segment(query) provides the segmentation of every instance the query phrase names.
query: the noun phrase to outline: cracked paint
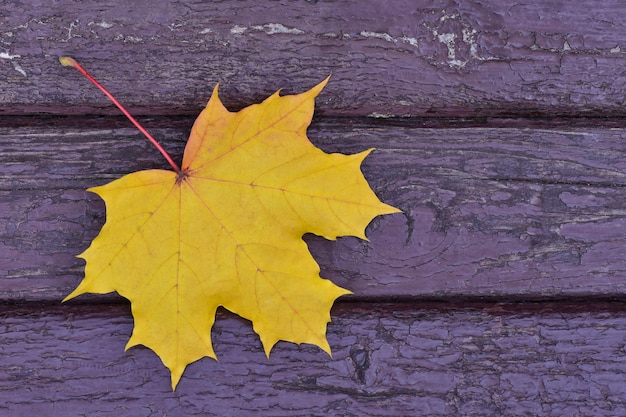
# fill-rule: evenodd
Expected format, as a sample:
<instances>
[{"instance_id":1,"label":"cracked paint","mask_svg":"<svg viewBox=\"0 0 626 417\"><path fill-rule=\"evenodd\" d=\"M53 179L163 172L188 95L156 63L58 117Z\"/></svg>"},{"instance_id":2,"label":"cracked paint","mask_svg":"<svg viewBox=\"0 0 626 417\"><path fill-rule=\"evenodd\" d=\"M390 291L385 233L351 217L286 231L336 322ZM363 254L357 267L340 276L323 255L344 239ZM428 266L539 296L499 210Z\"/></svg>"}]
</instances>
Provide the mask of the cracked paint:
<instances>
[{"instance_id":1,"label":"cracked paint","mask_svg":"<svg viewBox=\"0 0 626 417\"><path fill-rule=\"evenodd\" d=\"M16 71L25 77L27 77L27 73L26 72L17 62L13 62L12 64L15 70Z\"/></svg>"},{"instance_id":2,"label":"cracked paint","mask_svg":"<svg viewBox=\"0 0 626 417\"><path fill-rule=\"evenodd\" d=\"M283 25L279 23L271 23L263 25L252 26L252 29L263 31L269 35L276 34L302 34L305 32L296 28L290 28Z\"/></svg>"},{"instance_id":3,"label":"cracked paint","mask_svg":"<svg viewBox=\"0 0 626 417\"><path fill-rule=\"evenodd\" d=\"M418 39L405 36L398 38L393 37L387 33L376 32L366 31L361 31L359 34L364 37L368 38L372 38L379 39L392 43L399 43L397 42L408 44L416 48L420 47L418 46Z\"/></svg>"},{"instance_id":4,"label":"cracked paint","mask_svg":"<svg viewBox=\"0 0 626 417\"><path fill-rule=\"evenodd\" d=\"M247 27L235 25L235 26L230 29L230 33L233 34L239 35L244 33L247 29Z\"/></svg>"},{"instance_id":5,"label":"cracked paint","mask_svg":"<svg viewBox=\"0 0 626 417\"><path fill-rule=\"evenodd\" d=\"M9 53L5 52L0 52L0 59L2 59L13 60L14 58L18 58L21 56L19 55L13 55Z\"/></svg>"},{"instance_id":6,"label":"cracked paint","mask_svg":"<svg viewBox=\"0 0 626 417\"><path fill-rule=\"evenodd\" d=\"M145 40L144 39L140 37L129 35L130 36L125 36L121 34L118 34L112 39L116 41L121 41L124 43L141 43Z\"/></svg>"},{"instance_id":7,"label":"cracked paint","mask_svg":"<svg viewBox=\"0 0 626 417\"><path fill-rule=\"evenodd\" d=\"M111 28L116 25L113 23L108 22L104 21L100 21L102 22L90 22L86 25L89 26L93 26L93 25L97 26L101 28L107 29Z\"/></svg>"},{"instance_id":8,"label":"cracked paint","mask_svg":"<svg viewBox=\"0 0 626 417\"><path fill-rule=\"evenodd\" d=\"M3 59L11 61L12 67L13 65L14 70L21 74L22 76L27 77L27 74L25 70L20 66L18 62L14 61L15 58L20 58L21 56L16 54L14 55L7 52L0 52L0 59Z\"/></svg>"},{"instance_id":9,"label":"cracked paint","mask_svg":"<svg viewBox=\"0 0 626 417\"><path fill-rule=\"evenodd\" d=\"M360 32L360 36L366 37L380 39L384 40L388 42L396 42L396 40L390 35L386 33L373 32L367 31L364 31Z\"/></svg>"},{"instance_id":10,"label":"cracked paint","mask_svg":"<svg viewBox=\"0 0 626 417\"><path fill-rule=\"evenodd\" d=\"M305 33L304 31L296 28L291 28L286 26L279 23L269 23L262 25L257 25L249 27L236 25L231 28L230 31L231 34L240 35L244 33L249 30L262 31L269 35L280 34L293 34L297 35Z\"/></svg>"},{"instance_id":11,"label":"cracked paint","mask_svg":"<svg viewBox=\"0 0 626 417\"><path fill-rule=\"evenodd\" d=\"M476 40L477 30L464 21L462 17L459 13L447 14L446 10L442 10L442 15L438 20L442 24L447 21L454 21L457 28L460 24L460 33L450 32L450 29L444 31L440 28L432 28L431 31L434 38L446 47L447 53L447 60L445 63L450 67L457 70L464 68L467 64L473 60L478 61L486 61L495 60L495 57L488 57L480 56L478 52L479 48ZM467 58L462 58L462 54L467 54Z\"/></svg>"},{"instance_id":12,"label":"cracked paint","mask_svg":"<svg viewBox=\"0 0 626 417\"><path fill-rule=\"evenodd\" d=\"M79 26L79 22L80 21L76 20L72 22L71 22L68 28L67 37L64 39L60 40L60 42L68 42L74 37L73 33L72 33L75 28Z\"/></svg>"},{"instance_id":13,"label":"cracked paint","mask_svg":"<svg viewBox=\"0 0 626 417\"><path fill-rule=\"evenodd\" d=\"M456 58L455 42L456 36L454 33L446 33L442 34L437 35L439 42L440 42L446 45L448 52L448 64L452 67L458 69L462 68L466 65L468 61L463 61Z\"/></svg>"},{"instance_id":14,"label":"cracked paint","mask_svg":"<svg viewBox=\"0 0 626 417\"><path fill-rule=\"evenodd\" d=\"M465 67L471 60L482 61L494 60L494 57L483 57L478 54L478 45L476 41L476 37L477 31L459 20L463 27L460 34L449 32L439 32L438 29L432 29L431 32L436 40L445 46L447 53L445 64L450 67L457 70ZM411 37L405 35L401 37L394 37L387 33L382 32L362 31L359 34L363 37L377 39L396 44L407 44L419 50L420 47L418 39ZM468 50L469 57L466 59L461 59L459 55L460 50L459 45L460 42L466 46L461 47ZM458 20L461 17L457 14L452 15L444 15L438 20L443 21L450 19Z\"/></svg>"}]
</instances>

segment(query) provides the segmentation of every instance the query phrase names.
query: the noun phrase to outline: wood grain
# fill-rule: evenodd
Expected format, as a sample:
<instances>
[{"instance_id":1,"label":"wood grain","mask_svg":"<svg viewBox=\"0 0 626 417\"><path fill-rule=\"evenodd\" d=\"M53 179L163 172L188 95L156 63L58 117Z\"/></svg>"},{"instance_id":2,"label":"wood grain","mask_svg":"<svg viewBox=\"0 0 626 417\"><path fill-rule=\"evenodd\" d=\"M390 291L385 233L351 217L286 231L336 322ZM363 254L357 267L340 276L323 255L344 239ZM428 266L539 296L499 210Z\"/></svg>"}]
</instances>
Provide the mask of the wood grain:
<instances>
[{"instance_id":1,"label":"wood grain","mask_svg":"<svg viewBox=\"0 0 626 417\"><path fill-rule=\"evenodd\" d=\"M189 366L175 393L170 391L168 372L152 352L142 347L122 351L133 327L127 306L102 306L3 308L0 317L2 327L0 373L0 414L10 416L59 416L78 415L128 417L169 416L329 416L461 416L476 415L521 416L536 415L560 417L564 415L616 416L626 414L626 385L622 384L626 368L626 357L623 352L626 323L625 304L597 305L591 312L558 304L519 306L503 305L465 309L436 308L432 305L345 305L334 309L329 335L333 359L315 347L279 343L268 361L249 323L225 313L220 313L212 335L220 362L205 358Z\"/></svg>"},{"instance_id":2,"label":"wood grain","mask_svg":"<svg viewBox=\"0 0 626 417\"><path fill-rule=\"evenodd\" d=\"M0 323L0 415L15 416L320 416L626 416L626 296L626 123L624 117L626 8L619 0L590 0L586 2L505 2L493 0L286 1L226 0L135 1L124 4L109 0L35 0L3 3L0 12ZM119 296L83 296L64 305L58 304L82 279L83 262L75 258L97 234L105 220L104 203L85 190L140 169L169 167L149 144L100 93L76 72L58 65L60 55L75 56L137 116L179 161L192 123L218 81L222 99L232 111L261 100L282 86L285 94L305 91L332 72L331 81L317 100L316 115L309 137L327 152L355 153L374 146L362 169L381 199L402 209L404 213L377 218L367 230L369 242L347 237L331 243L313 235L304 236L325 277L356 293L336 303L328 330L333 359L315 347L278 343L268 361L249 322L220 310L212 335L220 363L206 358L189 366L175 393L170 391L169 373L150 350L139 347L123 351L134 325L127 304Z\"/></svg>"},{"instance_id":3,"label":"wood grain","mask_svg":"<svg viewBox=\"0 0 626 417\"><path fill-rule=\"evenodd\" d=\"M445 116L564 114L591 116L623 115L626 59L623 35L626 31L626 12L620 0L590 0L582 8L578 2L518 2L445 0L440 2L405 0L344 2L338 1L211 1L186 0L167 2L135 1L122 8L117 1L34 0L25 7L20 2L6 2L0 18L0 77L4 83L0 93L0 114L28 114L41 111L60 114L111 113L107 100L80 76L57 64L60 55L74 55L137 114L194 114L206 102L214 85L220 81L226 104L237 108L259 100L281 87L287 92L302 92L332 73L332 81L320 98L319 109L325 115L375 116Z\"/></svg>"},{"instance_id":4,"label":"wood grain","mask_svg":"<svg viewBox=\"0 0 626 417\"><path fill-rule=\"evenodd\" d=\"M377 218L366 231L370 242L347 237L331 243L313 235L306 238L324 276L353 291L356 298L492 296L519 298L621 295L626 289L626 259L623 248L626 231L626 130L622 128L579 127L493 128L485 127L425 128L324 118L315 122L308 134L315 143L329 152L353 153L373 147L378 149L364 161L363 170L380 199L401 209L404 213ZM0 275L0 297L5 300L59 300L78 284L82 276L82 262L74 257L88 246L105 221L104 204L85 188L100 185L133 171L151 168L169 169L156 150L134 129L115 127L108 129L98 127L108 121L101 119L90 126L76 127L80 119L66 119L60 126L6 128L0 135ZM151 130L179 160L192 120L159 120Z\"/></svg>"}]
</instances>

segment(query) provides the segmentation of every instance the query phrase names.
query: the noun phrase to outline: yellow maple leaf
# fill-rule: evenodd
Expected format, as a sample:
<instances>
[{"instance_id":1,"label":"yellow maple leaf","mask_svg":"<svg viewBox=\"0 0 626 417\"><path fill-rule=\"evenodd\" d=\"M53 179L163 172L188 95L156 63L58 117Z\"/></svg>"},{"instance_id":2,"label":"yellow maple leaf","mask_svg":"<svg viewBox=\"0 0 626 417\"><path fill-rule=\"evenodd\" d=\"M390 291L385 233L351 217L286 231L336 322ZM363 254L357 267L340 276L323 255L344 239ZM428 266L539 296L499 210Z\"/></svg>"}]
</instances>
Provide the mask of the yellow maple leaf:
<instances>
[{"instance_id":1,"label":"yellow maple leaf","mask_svg":"<svg viewBox=\"0 0 626 417\"><path fill-rule=\"evenodd\" d=\"M365 239L365 228L375 216L399 211L395 208L380 202L368 185L360 170L361 163L371 150L354 155L328 154L312 145L305 134L314 111L314 100L326 83L327 79L307 92L288 96L272 95L261 104L253 105L235 113L227 110L218 98L217 87L193 126L179 171L149 170L132 173L103 186L92 188L106 203L107 219L100 233L79 257L86 259L85 278L64 301L85 293L107 293L115 291L130 301L136 326L126 348L141 344L153 350L171 371L172 389L176 387L187 365L205 356L216 358L210 338L217 308L221 306L251 321L267 355L278 340L314 344L331 354L325 335L332 305L338 297L350 292L319 276L320 270L301 237L309 232L331 239L349 234Z\"/></svg>"}]
</instances>

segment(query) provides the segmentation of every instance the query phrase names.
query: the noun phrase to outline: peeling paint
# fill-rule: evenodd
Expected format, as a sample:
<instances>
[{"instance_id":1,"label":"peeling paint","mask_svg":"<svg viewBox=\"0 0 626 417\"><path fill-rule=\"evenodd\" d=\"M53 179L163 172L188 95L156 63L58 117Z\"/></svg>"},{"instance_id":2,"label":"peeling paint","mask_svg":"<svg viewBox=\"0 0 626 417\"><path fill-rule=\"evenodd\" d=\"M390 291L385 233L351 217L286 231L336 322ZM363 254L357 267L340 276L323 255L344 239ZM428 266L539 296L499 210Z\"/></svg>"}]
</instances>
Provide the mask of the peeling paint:
<instances>
[{"instance_id":1,"label":"peeling paint","mask_svg":"<svg viewBox=\"0 0 626 417\"><path fill-rule=\"evenodd\" d=\"M448 50L448 64L452 67L458 69L462 68L466 65L468 61L463 61L456 58L455 42L456 36L454 33L445 33L443 34L439 34L438 37L439 42L445 44Z\"/></svg>"},{"instance_id":2,"label":"peeling paint","mask_svg":"<svg viewBox=\"0 0 626 417\"><path fill-rule=\"evenodd\" d=\"M471 29L471 31L468 27L464 27L462 30L463 37L463 41L468 44L476 42L475 41L474 37L476 33L477 33L475 29Z\"/></svg>"},{"instance_id":3,"label":"peeling paint","mask_svg":"<svg viewBox=\"0 0 626 417\"><path fill-rule=\"evenodd\" d=\"M350 34L346 33L324 32L326 33L324 33L319 36L323 38L342 39L351 39L352 37Z\"/></svg>"},{"instance_id":4,"label":"peeling paint","mask_svg":"<svg viewBox=\"0 0 626 417\"><path fill-rule=\"evenodd\" d=\"M94 23L95 25L105 29L108 29L114 26L115 26L115 24L103 21L101 22Z\"/></svg>"},{"instance_id":5,"label":"peeling paint","mask_svg":"<svg viewBox=\"0 0 626 417\"><path fill-rule=\"evenodd\" d=\"M121 34L116 35L113 39L117 41L121 41L124 43L141 43L145 40L143 38L135 36L124 36Z\"/></svg>"},{"instance_id":6,"label":"peeling paint","mask_svg":"<svg viewBox=\"0 0 626 417\"><path fill-rule=\"evenodd\" d=\"M27 73L26 72L17 62L14 62L12 63L15 70L16 71L25 77L27 77Z\"/></svg>"},{"instance_id":7,"label":"peeling paint","mask_svg":"<svg viewBox=\"0 0 626 417\"><path fill-rule=\"evenodd\" d=\"M386 33L374 32L367 31L364 31L360 32L360 36L371 38L375 38L384 40L388 42L395 42L395 39L390 35Z\"/></svg>"},{"instance_id":8,"label":"peeling paint","mask_svg":"<svg viewBox=\"0 0 626 417\"><path fill-rule=\"evenodd\" d=\"M263 25L252 26L252 29L263 31L269 35L276 34L302 34L305 32L296 28L290 28L283 25L279 23L271 23Z\"/></svg>"},{"instance_id":9,"label":"peeling paint","mask_svg":"<svg viewBox=\"0 0 626 417\"><path fill-rule=\"evenodd\" d=\"M463 37L463 41L470 46L469 50L470 52L470 56L474 59L483 61L493 59L491 58L483 58L478 55L478 49L476 41L475 36L477 32L476 30L472 28L464 27L462 31Z\"/></svg>"},{"instance_id":10,"label":"peeling paint","mask_svg":"<svg viewBox=\"0 0 626 417\"><path fill-rule=\"evenodd\" d=\"M440 27L431 29L434 38L444 45L447 50L447 61L444 62L453 69L463 69L471 60L480 61L485 61L496 60L497 58L490 56L483 56L479 55L479 46L476 40L477 30L472 27L465 21L459 13L447 14L446 10L441 10L442 16L438 19L442 24L447 21L455 21L456 29L452 32L448 30L443 32Z\"/></svg>"},{"instance_id":11,"label":"peeling paint","mask_svg":"<svg viewBox=\"0 0 626 417\"><path fill-rule=\"evenodd\" d=\"M369 114L368 113L367 117L376 118L391 118L394 116L390 114L384 114L376 112L374 112Z\"/></svg>"},{"instance_id":12,"label":"peeling paint","mask_svg":"<svg viewBox=\"0 0 626 417\"><path fill-rule=\"evenodd\" d=\"M446 10L444 9L440 12L442 12L442 15L439 20L441 21L439 22L444 22L449 19L456 19L460 18L460 16L458 12L451 15L448 15Z\"/></svg>"},{"instance_id":13,"label":"peeling paint","mask_svg":"<svg viewBox=\"0 0 626 417\"><path fill-rule=\"evenodd\" d=\"M455 33L439 33L437 29L432 29L432 33L435 38L447 48L447 58L444 62L453 69L459 69L464 68L471 59L482 61L486 61L496 59L492 57L480 57L478 51L478 45L475 38L476 38L477 31L466 24L467 23L460 22L463 26L461 31L462 35L461 39L468 49L469 53L469 58L464 60L460 59L457 52L458 43L460 36ZM404 36L396 38L387 33L381 32L361 31L360 35L367 38L371 38L383 40L394 44L399 43L407 44L417 49L420 47L418 39L412 37ZM445 14L438 20L445 21L449 19L460 19L459 14L449 15Z\"/></svg>"},{"instance_id":14,"label":"peeling paint","mask_svg":"<svg viewBox=\"0 0 626 417\"><path fill-rule=\"evenodd\" d=\"M403 42L406 43L407 43L412 46L417 48L418 46L418 42L416 38L413 38L404 36L399 39Z\"/></svg>"},{"instance_id":15,"label":"peeling paint","mask_svg":"<svg viewBox=\"0 0 626 417\"><path fill-rule=\"evenodd\" d=\"M230 29L230 33L233 34L243 34L247 29L247 27L235 25L235 26Z\"/></svg>"},{"instance_id":16,"label":"peeling paint","mask_svg":"<svg viewBox=\"0 0 626 417\"><path fill-rule=\"evenodd\" d=\"M14 58L18 58L22 56L18 55L13 55L9 53L5 52L0 52L0 59L4 59L13 60Z\"/></svg>"},{"instance_id":17,"label":"peeling paint","mask_svg":"<svg viewBox=\"0 0 626 417\"><path fill-rule=\"evenodd\" d=\"M610 49L610 53L620 53L621 51L621 49L619 45L618 45L615 47Z\"/></svg>"},{"instance_id":18,"label":"peeling paint","mask_svg":"<svg viewBox=\"0 0 626 417\"><path fill-rule=\"evenodd\" d=\"M198 33L201 34L206 34L211 33L214 31L210 28L206 28L202 30Z\"/></svg>"},{"instance_id":19,"label":"peeling paint","mask_svg":"<svg viewBox=\"0 0 626 417\"><path fill-rule=\"evenodd\" d=\"M418 46L418 39L405 36L398 38L393 37L387 33L375 32L365 31L361 31L360 35L367 38L372 38L384 40L391 43L396 43L400 42L403 43L408 44L416 48L420 47ZM344 35L345 38L350 36Z\"/></svg>"},{"instance_id":20,"label":"peeling paint","mask_svg":"<svg viewBox=\"0 0 626 417\"><path fill-rule=\"evenodd\" d=\"M73 32L72 34L74 28L75 28L79 25L79 21L78 20L74 20L76 21L71 22L68 28L68 31L66 39L60 41L63 42L68 42L74 37Z\"/></svg>"},{"instance_id":21,"label":"peeling paint","mask_svg":"<svg viewBox=\"0 0 626 417\"><path fill-rule=\"evenodd\" d=\"M17 54L11 54L7 52L0 52L0 59L10 60L14 70L21 74L22 76L27 77L27 73L16 61L12 61L16 58L20 58L21 56Z\"/></svg>"}]
</instances>

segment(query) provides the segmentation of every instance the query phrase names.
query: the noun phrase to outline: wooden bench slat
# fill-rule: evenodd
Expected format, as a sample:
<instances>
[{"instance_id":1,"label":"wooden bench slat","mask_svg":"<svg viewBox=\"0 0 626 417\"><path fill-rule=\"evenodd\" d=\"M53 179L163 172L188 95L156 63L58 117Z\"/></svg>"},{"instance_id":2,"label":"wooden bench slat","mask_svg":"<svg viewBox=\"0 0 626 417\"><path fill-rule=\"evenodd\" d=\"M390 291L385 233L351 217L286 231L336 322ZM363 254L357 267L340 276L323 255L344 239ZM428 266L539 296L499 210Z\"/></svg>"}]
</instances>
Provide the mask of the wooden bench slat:
<instances>
[{"instance_id":1,"label":"wooden bench slat","mask_svg":"<svg viewBox=\"0 0 626 417\"><path fill-rule=\"evenodd\" d=\"M626 311L621 307L596 305L593 311L568 310L559 304L526 310L503 305L485 309L438 309L418 304L388 307L369 304L365 306L347 305L334 309L328 337L333 350L333 360L316 347L279 342L268 361L249 323L225 313L219 314L212 336L219 362L206 358L189 365L176 391L171 393L168 372L153 353L142 346L123 352L133 324L126 306L68 306L39 309L2 308L0 315L3 328L0 372L1 414L14 416L43 415L51 417L83 414L127 416L159 415L184 416L198 415L217 416L370 415L374 416L527 415L559 416L570 415L616 416L626 414L626 385L622 383L626 369L623 347L626 334Z\"/></svg>"},{"instance_id":2,"label":"wooden bench slat","mask_svg":"<svg viewBox=\"0 0 626 417\"><path fill-rule=\"evenodd\" d=\"M625 357L626 319L626 126L624 119L626 7L619 0L592 0L585 2L475 2L407 0L260 2L253 0L151 2L149 6L103 0L3 3L0 15L0 301L0 415L21 416L113 415L117 416L180 415L238 416L349 415L407 416L490 415L626 415ZM98 233L105 219L104 202L84 190L141 169L169 167L151 145L124 120L104 96L76 72L58 65L60 55L75 56L136 115L145 115L150 129L180 161L188 131L218 81L222 100L233 110L262 100L281 87L286 94L304 91L332 73L331 82L319 96L310 138L325 151L351 153L377 147L363 165L364 173L381 199L402 209L404 213L377 218L368 229L369 243L348 237L333 243L312 235L304 236L325 277L356 293L334 304L328 335L334 360L315 347L278 343L268 361L249 322L220 309L212 334L220 363L207 358L190 365L176 392L170 392L169 373L151 351L140 347L122 352L134 326L128 304L116 295L86 295L61 306L60 302L82 279L83 264L76 257Z\"/></svg>"},{"instance_id":3,"label":"wooden bench slat","mask_svg":"<svg viewBox=\"0 0 626 417\"><path fill-rule=\"evenodd\" d=\"M157 6L120 8L119 2L94 0L82 1L79 8L69 0L24 9L20 3L5 3L0 28L0 77L6 84L0 91L0 114L112 112L108 103L98 90L56 62L59 55L74 55L135 112L166 114L193 113L206 102L214 85L220 81L227 104L239 107L255 102L282 87L293 93L307 89L332 73L332 82L320 98L319 107L327 115L413 116L417 115L546 114L622 115L626 78L620 69L625 66L623 35L626 31L626 12L620 0L595 0L586 2L584 7L568 2L520 3L496 1L474 2L387 1L332 2L262 3L252 0L203 3L187 0Z\"/></svg>"},{"instance_id":4,"label":"wooden bench slat","mask_svg":"<svg viewBox=\"0 0 626 417\"><path fill-rule=\"evenodd\" d=\"M492 296L522 298L576 296L614 296L626 292L626 256L623 247L626 234L626 150L625 129L593 127L560 128L491 128L425 129L387 125L383 126L328 119L316 121L308 134L317 145L330 152L354 153L374 146L377 150L365 160L363 171L381 199L402 209L404 213L377 218L368 229L369 242L347 237L332 243L311 235L306 238L324 276L353 291L356 297L411 297ZM76 286L82 275L82 261L73 257L85 249L104 223L104 203L84 190L140 169L168 167L156 150L133 129L47 128L8 128L0 134L0 276L0 300L59 300ZM173 120L171 128L150 130L180 159L190 122Z\"/></svg>"}]
</instances>

